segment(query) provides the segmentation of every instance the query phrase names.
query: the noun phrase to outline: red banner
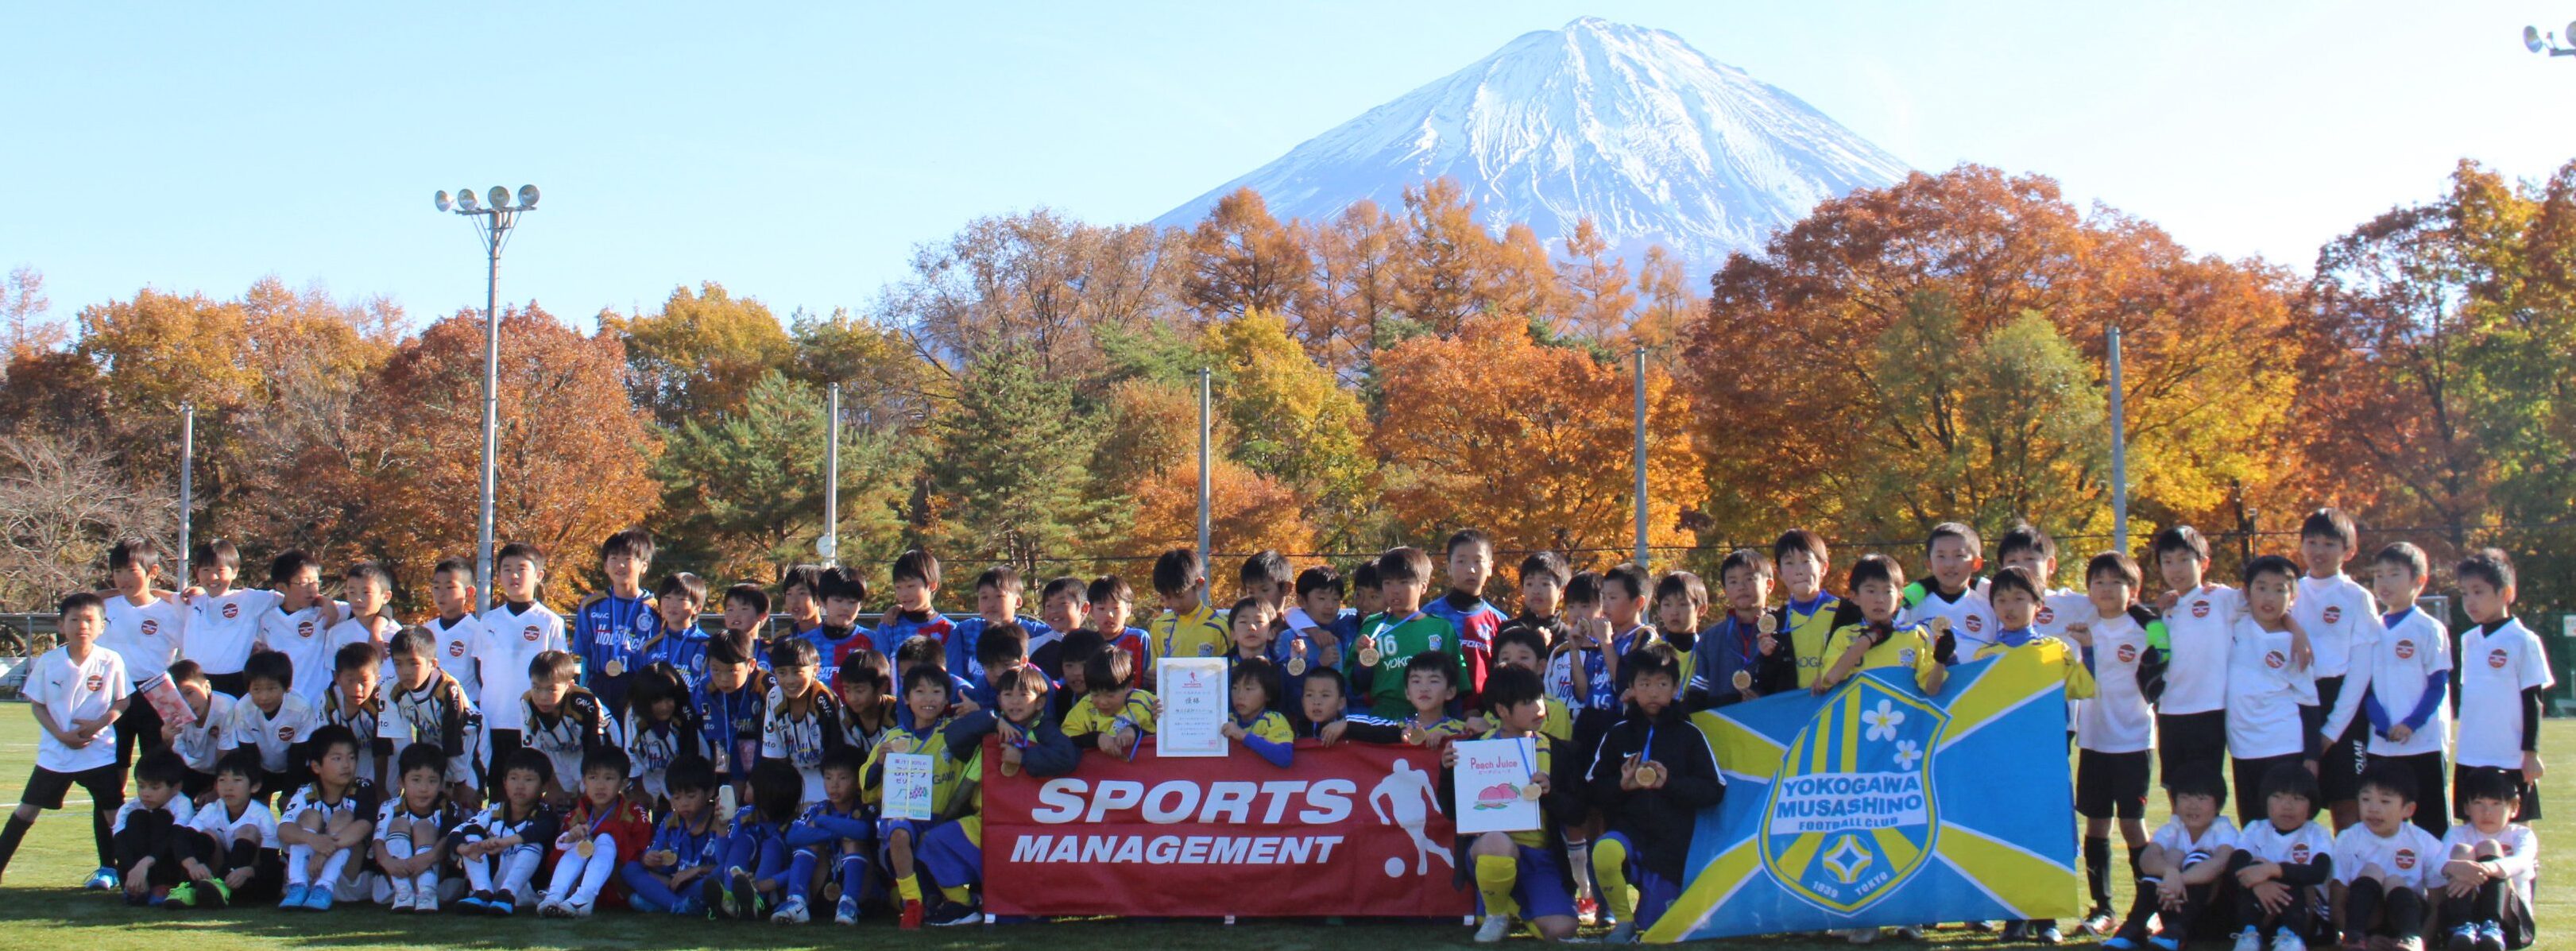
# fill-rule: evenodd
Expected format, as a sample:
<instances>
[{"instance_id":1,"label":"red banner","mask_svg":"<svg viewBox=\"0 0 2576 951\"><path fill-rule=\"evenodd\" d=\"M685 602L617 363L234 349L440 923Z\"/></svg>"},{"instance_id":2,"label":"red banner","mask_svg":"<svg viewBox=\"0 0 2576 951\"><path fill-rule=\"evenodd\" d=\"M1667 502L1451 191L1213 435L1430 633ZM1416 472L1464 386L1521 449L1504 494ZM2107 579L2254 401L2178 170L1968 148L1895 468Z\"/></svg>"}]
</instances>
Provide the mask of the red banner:
<instances>
[{"instance_id":1,"label":"red banner","mask_svg":"<svg viewBox=\"0 0 2576 951\"><path fill-rule=\"evenodd\" d=\"M1240 748L1224 758L1157 758L1149 741L1132 761L1091 751L1072 774L1041 779L1024 774L1004 778L989 758L985 764L982 836L988 911L1011 915L1239 916L1459 916L1472 912L1472 892L1453 886L1453 824L1438 808L1439 757L1418 747L1341 744L1330 748L1300 740L1291 768L1282 769Z\"/></svg>"}]
</instances>

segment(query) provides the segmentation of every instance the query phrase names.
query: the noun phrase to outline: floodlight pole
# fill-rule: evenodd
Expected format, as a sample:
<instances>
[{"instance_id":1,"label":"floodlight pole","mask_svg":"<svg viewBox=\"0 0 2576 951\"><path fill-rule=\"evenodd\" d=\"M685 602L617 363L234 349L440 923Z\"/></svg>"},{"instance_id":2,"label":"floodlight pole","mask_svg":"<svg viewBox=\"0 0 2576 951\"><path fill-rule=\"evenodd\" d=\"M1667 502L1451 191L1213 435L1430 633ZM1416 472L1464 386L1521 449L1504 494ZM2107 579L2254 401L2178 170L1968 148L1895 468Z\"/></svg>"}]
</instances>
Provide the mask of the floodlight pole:
<instances>
[{"instance_id":1,"label":"floodlight pole","mask_svg":"<svg viewBox=\"0 0 2576 951\"><path fill-rule=\"evenodd\" d=\"M178 588L184 589L193 583L189 561L192 541L191 536L193 512L193 446L194 412L192 403L181 406L181 465L179 477L179 513L178 542L176 556Z\"/></svg>"},{"instance_id":2,"label":"floodlight pole","mask_svg":"<svg viewBox=\"0 0 2576 951\"><path fill-rule=\"evenodd\" d=\"M497 309L497 274L501 253L521 211L533 209L533 203L512 207L475 207L471 202L471 192L464 192L453 212L473 219L487 251L487 298L485 311L486 337L483 397L481 462L479 469L476 576L478 598L488 599L492 592L497 442L497 391L499 332ZM527 194L532 202L533 189L522 189ZM441 192L441 205L445 208L446 193ZM507 195L496 189L496 195Z\"/></svg>"}]
</instances>

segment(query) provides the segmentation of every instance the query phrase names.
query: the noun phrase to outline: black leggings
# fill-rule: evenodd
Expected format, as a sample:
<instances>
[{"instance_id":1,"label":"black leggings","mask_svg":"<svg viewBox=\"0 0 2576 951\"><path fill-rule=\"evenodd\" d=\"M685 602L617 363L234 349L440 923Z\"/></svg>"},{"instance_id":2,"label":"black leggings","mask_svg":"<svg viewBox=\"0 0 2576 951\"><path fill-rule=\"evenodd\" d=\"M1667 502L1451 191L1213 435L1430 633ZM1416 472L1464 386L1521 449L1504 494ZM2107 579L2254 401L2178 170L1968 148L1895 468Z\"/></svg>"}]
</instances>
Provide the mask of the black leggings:
<instances>
[{"instance_id":1,"label":"black leggings","mask_svg":"<svg viewBox=\"0 0 2576 951\"><path fill-rule=\"evenodd\" d=\"M2242 928L2256 929L2267 941L2283 928L2304 939L2314 937L2315 929L2311 921L2313 888L2282 883L2291 889L2292 900L2277 913L2268 911L2250 889L2240 889L2235 895L2238 925ZM2230 876L2261 861L2251 852L2240 850L2231 855L2228 868Z\"/></svg>"},{"instance_id":2,"label":"black leggings","mask_svg":"<svg viewBox=\"0 0 2576 951\"><path fill-rule=\"evenodd\" d=\"M2424 898L2416 889L2405 887L2389 890L2377 879L2364 877L2347 886L2344 933L2348 937L2377 934L2399 939L2417 937L2421 929L2424 909Z\"/></svg>"}]
</instances>

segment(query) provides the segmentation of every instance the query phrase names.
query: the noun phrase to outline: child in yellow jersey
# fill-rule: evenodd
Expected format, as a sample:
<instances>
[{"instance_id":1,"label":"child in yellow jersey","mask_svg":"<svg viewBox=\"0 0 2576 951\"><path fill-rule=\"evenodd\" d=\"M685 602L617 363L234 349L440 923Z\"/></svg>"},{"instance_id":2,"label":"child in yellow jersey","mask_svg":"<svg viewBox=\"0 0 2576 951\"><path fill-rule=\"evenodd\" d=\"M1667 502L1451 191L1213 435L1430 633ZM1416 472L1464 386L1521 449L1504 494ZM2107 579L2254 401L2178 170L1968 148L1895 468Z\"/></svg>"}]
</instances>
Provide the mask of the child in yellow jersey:
<instances>
[{"instance_id":1,"label":"child in yellow jersey","mask_svg":"<svg viewBox=\"0 0 2576 951\"><path fill-rule=\"evenodd\" d=\"M1149 692L1127 686L1133 663L1124 651L1106 650L1091 656L1084 664L1084 680L1090 690L1085 702L1072 705L1063 722L1063 731L1076 748L1095 748L1111 755L1131 758L1138 743L1156 730L1156 700Z\"/></svg>"},{"instance_id":2,"label":"child in yellow jersey","mask_svg":"<svg viewBox=\"0 0 2576 951\"><path fill-rule=\"evenodd\" d=\"M1454 658L1442 653L1425 651L1407 661L1405 668L1405 697L1414 712L1401 721L1403 742L1428 748L1437 748L1469 731L1464 721L1448 714L1448 706L1457 695L1459 674Z\"/></svg>"},{"instance_id":3,"label":"child in yellow jersey","mask_svg":"<svg viewBox=\"0 0 2576 951\"><path fill-rule=\"evenodd\" d=\"M1946 681L1946 670L1935 657L1936 632L1921 626L1898 628L1894 623L1904 582L1901 568L1890 558L1873 552L1856 560L1847 583L1863 616L1862 622L1838 628L1826 643L1824 656L1836 659L1810 686L1812 693L1823 694L1861 670L1891 667L1911 668L1923 693L1937 695Z\"/></svg>"},{"instance_id":4,"label":"child in yellow jersey","mask_svg":"<svg viewBox=\"0 0 2576 951\"><path fill-rule=\"evenodd\" d=\"M1496 636L1493 655L1495 668L1518 667L1543 677L1546 647L1539 629L1527 626L1506 628ZM1573 743L1573 724L1570 710L1560 703L1544 704L1544 716L1538 728L1539 732L1560 742ZM1481 726L1489 730L1498 717L1498 712L1488 697L1484 712L1469 721L1471 727Z\"/></svg>"},{"instance_id":5,"label":"child in yellow jersey","mask_svg":"<svg viewBox=\"0 0 2576 951\"><path fill-rule=\"evenodd\" d=\"M1239 741L1248 749L1274 765L1284 769L1292 765L1294 736L1287 716L1275 709L1281 689L1277 667L1262 657L1237 658L1229 671L1232 717L1220 730L1229 739Z\"/></svg>"},{"instance_id":6,"label":"child in yellow jersey","mask_svg":"<svg viewBox=\"0 0 2576 951\"><path fill-rule=\"evenodd\" d=\"M910 726L900 727L888 734L869 754L862 772L862 799L868 804L883 809L885 757L895 754L933 755L932 801L934 814L943 812L953 796L961 777L961 765L942 739L951 686L945 669L925 662L911 667L903 676L903 701L912 714ZM901 900L899 927L909 930L920 928L925 915L914 849L933 823L916 820L880 818L877 837L885 866Z\"/></svg>"},{"instance_id":7,"label":"child in yellow jersey","mask_svg":"<svg viewBox=\"0 0 2576 951\"><path fill-rule=\"evenodd\" d=\"M1824 584L1830 572L1829 550L1819 535L1804 529L1791 529L1774 542L1772 556L1786 603L1766 612L1767 620L1756 618L1761 656L1754 676L1757 692L1767 695L1811 687L1835 655L1826 653L1826 643L1835 631L1863 620L1856 604L1825 591Z\"/></svg>"},{"instance_id":8,"label":"child in yellow jersey","mask_svg":"<svg viewBox=\"0 0 2576 951\"><path fill-rule=\"evenodd\" d=\"M1531 745L1527 786L1515 794L1526 797L1535 795L1545 816L1540 829L1520 832L1493 832L1461 837L1484 912L1476 938L1479 942L1496 942L1508 935L1514 917L1528 922L1543 938L1563 940L1574 936L1577 920L1567 856L1560 838L1553 830L1581 823L1583 816L1579 757L1560 754L1559 741L1539 732L1548 708L1541 679L1534 668L1499 663L1488 677L1484 694L1496 724L1479 739L1527 739ZM1458 751L1454 745L1444 749L1441 802L1444 808L1452 808ZM1560 765L1573 771L1559 776Z\"/></svg>"},{"instance_id":9,"label":"child in yellow jersey","mask_svg":"<svg viewBox=\"0 0 2576 951\"><path fill-rule=\"evenodd\" d=\"M2045 595L2037 575L2022 566L2007 566L1993 573L1986 595L1997 622L1993 640L1977 649L1972 661L2016 652L2031 655L2063 675L2067 701L2092 697L2097 688L2079 650L2069 642L2036 632L2036 619ZM2006 923L2003 934L2008 942L2028 938L2052 945L2063 939L2055 920L2031 919Z\"/></svg>"},{"instance_id":10,"label":"child in yellow jersey","mask_svg":"<svg viewBox=\"0 0 2576 951\"><path fill-rule=\"evenodd\" d=\"M1230 638L1226 625L1206 601L1206 578L1196 550L1176 547L1159 555L1151 575L1163 611L1146 626L1151 657L1214 657L1224 654ZM1149 685L1153 674L1149 666L1146 674Z\"/></svg>"},{"instance_id":11,"label":"child in yellow jersey","mask_svg":"<svg viewBox=\"0 0 2576 951\"><path fill-rule=\"evenodd\" d=\"M1071 772L1081 753L1046 717L1050 685L1043 672L1028 664L1004 673L998 686L996 711L981 711L958 718L948 726L944 739L952 758L965 764L959 788L946 809L947 820L932 828L922 839L918 856L944 899L928 918L929 924L945 926L980 922L981 842L982 741L987 734L1000 736L999 770L1005 777L1024 771L1035 777Z\"/></svg>"}]
</instances>

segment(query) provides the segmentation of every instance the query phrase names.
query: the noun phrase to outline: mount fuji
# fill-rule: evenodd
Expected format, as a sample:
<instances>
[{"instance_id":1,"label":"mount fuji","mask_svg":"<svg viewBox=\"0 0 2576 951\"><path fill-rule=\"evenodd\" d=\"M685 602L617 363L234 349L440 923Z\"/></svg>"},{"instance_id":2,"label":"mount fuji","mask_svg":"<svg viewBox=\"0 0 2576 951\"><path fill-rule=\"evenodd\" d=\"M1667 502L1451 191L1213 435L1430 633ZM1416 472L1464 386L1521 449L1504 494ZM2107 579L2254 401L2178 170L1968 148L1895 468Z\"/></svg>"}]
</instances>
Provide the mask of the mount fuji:
<instances>
[{"instance_id":1,"label":"mount fuji","mask_svg":"<svg viewBox=\"0 0 2576 951\"><path fill-rule=\"evenodd\" d=\"M1582 17L1557 30L1526 33L1485 58L1306 141L1279 158L1161 215L1155 225L1192 228L1222 196L1247 186L1261 193L1274 217L1326 221L1360 198L1401 213L1401 190L1441 176L1455 178L1489 227L1525 221L1554 249L1586 216L1632 265L1652 243L1676 253L1694 277L1714 271L1729 251L1758 249L1773 231L1803 218L1819 201L1862 187L1884 186L1908 174L1909 166L1786 92L1707 56L1669 32Z\"/></svg>"}]
</instances>

